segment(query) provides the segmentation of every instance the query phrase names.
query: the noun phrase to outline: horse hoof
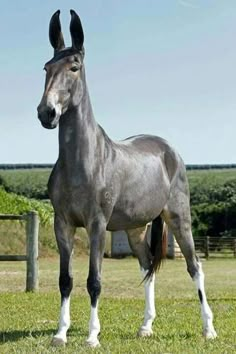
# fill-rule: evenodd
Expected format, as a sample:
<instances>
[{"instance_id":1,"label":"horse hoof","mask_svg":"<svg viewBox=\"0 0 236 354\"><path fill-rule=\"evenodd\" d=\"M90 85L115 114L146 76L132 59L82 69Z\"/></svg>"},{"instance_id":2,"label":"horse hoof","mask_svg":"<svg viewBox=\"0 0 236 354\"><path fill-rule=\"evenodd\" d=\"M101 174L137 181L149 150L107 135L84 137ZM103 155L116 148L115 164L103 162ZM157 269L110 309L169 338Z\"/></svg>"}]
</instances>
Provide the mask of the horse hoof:
<instances>
[{"instance_id":1,"label":"horse hoof","mask_svg":"<svg viewBox=\"0 0 236 354\"><path fill-rule=\"evenodd\" d=\"M140 330L139 330L137 335L139 336L137 337L148 337L152 336L153 332L152 329L144 329L140 328Z\"/></svg>"},{"instance_id":2,"label":"horse hoof","mask_svg":"<svg viewBox=\"0 0 236 354\"><path fill-rule=\"evenodd\" d=\"M66 344L66 340L64 340L61 338L55 336L52 338L51 345L56 347L61 346L65 346Z\"/></svg>"},{"instance_id":3,"label":"horse hoof","mask_svg":"<svg viewBox=\"0 0 236 354\"><path fill-rule=\"evenodd\" d=\"M205 339L209 340L207 339L215 339L217 336L217 334L215 330L213 329L215 328L210 328L212 329L208 329L204 330L203 335L205 338Z\"/></svg>"},{"instance_id":4,"label":"horse hoof","mask_svg":"<svg viewBox=\"0 0 236 354\"><path fill-rule=\"evenodd\" d=\"M96 338L89 338L86 340L86 344L91 348L96 348L100 347L100 343L98 339Z\"/></svg>"}]
</instances>

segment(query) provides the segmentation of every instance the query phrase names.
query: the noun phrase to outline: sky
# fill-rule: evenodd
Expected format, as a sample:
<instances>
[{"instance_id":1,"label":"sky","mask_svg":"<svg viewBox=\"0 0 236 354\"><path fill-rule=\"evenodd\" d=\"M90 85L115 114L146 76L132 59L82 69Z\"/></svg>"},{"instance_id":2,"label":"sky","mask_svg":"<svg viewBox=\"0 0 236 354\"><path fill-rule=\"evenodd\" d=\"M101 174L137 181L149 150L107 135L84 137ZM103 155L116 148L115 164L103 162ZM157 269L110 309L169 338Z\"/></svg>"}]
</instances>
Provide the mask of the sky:
<instances>
[{"instance_id":1,"label":"sky","mask_svg":"<svg viewBox=\"0 0 236 354\"><path fill-rule=\"evenodd\" d=\"M85 34L85 65L88 85L95 118L113 140L117 140L142 133L157 135L166 139L180 154L187 164L236 163L236 0L110 0L52 1L12 0L0 2L0 14L1 51L0 60L0 163L54 163L58 155L58 129L52 131L43 128L37 118L36 108L40 101L43 91L45 76L43 70L44 64L54 55L48 39L48 26L51 16L57 9L61 10L62 28L67 47L71 42L69 33L70 9L74 9L80 16Z\"/></svg>"}]
</instances>

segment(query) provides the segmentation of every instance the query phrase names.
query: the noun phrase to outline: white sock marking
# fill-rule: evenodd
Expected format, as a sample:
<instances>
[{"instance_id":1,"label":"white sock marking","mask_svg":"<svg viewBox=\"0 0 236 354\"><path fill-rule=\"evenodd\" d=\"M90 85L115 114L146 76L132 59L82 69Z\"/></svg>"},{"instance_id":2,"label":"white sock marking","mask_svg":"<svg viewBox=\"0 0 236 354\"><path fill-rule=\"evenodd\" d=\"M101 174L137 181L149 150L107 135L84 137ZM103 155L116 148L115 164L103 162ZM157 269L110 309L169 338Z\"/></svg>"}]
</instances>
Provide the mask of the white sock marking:
<instances>
[{"instance_id":1,"label":"white sock marking","mask_svg":"<svg viewBox=\"0 0 236 354\"><path fill-rule=\"evenodd\" d=\"M140 331L146 331L151 333L152 331L152 325L153 321L156 316L155 305L155 296L154 292L155 280L155 274L153 274L152 278L146 281L144 285L145 293L145 305L144 320L142 326L141 325ZM147 273L148 272L142 269L141 268L142 275L144 278Z\"/></svg>"},{"instance_id":2,"label":"white sock marking","mask_svg":"<svg viewBox=\"0 0 236 354\"><path fill-rule=\"evenodd\" d=\"M91 306L91 311L89 325L89 338L88 336L87 342L90 346L94 347L99 346L98 334L100 333L100 322L98 316L98 301L96 307Z\"/></svg>"},{"instance_id":3,"label":"white sock marking","mask_svg":"<svg viewBox=\"0 0 236 354\"><path fill-rule=\"evenodd\" d=\"M213 315L209 305L208 305L204 284L204 278L205 278L204 274L202 270L202 266L200 262L198 262L199 267L199 271L198 272L195 276L193 280L194 280L197 290L201 292L202 299L201 304L201 312L203 321L203 325L204 335L208 338L214 338L216 337L216 333L213 324Z\"/></svg>"},{"instance_id":4,"label":"white sock marking","mask_svg":"<svg viewBox=\"0 0 236 354\"><path fill-rule=\"evenodd\" d=\"M59 324L59 328L57 334L53 337L61 339L66 343L67 341L66 335L67 331L70 326L70 297L64 299L62 304L61 307Z\"/></svg>"}]
</instances>

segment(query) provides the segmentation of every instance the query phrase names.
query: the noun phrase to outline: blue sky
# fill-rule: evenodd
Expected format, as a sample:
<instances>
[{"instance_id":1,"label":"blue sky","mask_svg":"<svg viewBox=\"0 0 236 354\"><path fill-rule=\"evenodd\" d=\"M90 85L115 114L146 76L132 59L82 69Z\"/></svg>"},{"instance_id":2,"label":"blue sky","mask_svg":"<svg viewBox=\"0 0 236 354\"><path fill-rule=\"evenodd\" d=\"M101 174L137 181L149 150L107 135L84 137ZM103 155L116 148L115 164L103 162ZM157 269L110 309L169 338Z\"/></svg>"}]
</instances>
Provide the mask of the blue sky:
<instances>
[{"instance_id":1,"label":"blue sky","mask_svg":"<svg viewBox=\"0 0 236 354\"><path fill-rule=\"evenodd\" d=\"M51 131L42 128L37 118L36 108L42 96L45 76L43 69L44 63L50 59L53 52L48 40L48 23L53 12L61 8L61 20L66 43L70 46L69 25L70 17L68 9L72 8L78 12L81 18L85 32L86 68L88 84L95 117L111 138L116 140L140 133L150 133L164 137L178 150L186 163L236 163L236 157L236 22L236 0L230 0L125 0L48 1L12 0L10 2L2 1L0 7L1 50L0 61L0 95L1 99L0 122L0 163L54 163L58 155L57 130Z\"/></svg>"}]
</instances>

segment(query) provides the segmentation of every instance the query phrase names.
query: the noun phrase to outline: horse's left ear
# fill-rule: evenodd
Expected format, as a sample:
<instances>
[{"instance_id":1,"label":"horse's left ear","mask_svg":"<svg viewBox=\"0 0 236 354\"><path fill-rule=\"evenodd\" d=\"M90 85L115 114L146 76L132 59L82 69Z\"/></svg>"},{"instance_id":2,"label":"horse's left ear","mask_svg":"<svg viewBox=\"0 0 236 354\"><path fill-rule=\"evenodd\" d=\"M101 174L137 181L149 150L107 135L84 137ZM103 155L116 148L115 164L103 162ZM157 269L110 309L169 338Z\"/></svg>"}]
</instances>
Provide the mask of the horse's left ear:
<instances>
[{"instance_id":1,"label":"horse's left ear","mask_svg":"<svg viewBox=\"0 0 236 354\"><path fill-rule=\"evenodd\" d=\"M84 35L82 25L79 17L75 11L74 10L70 10L71 18L70 26L70 30L72 41L72 47L80 51L82 50L84 41Z\"/></svg>"}]
</instances>

